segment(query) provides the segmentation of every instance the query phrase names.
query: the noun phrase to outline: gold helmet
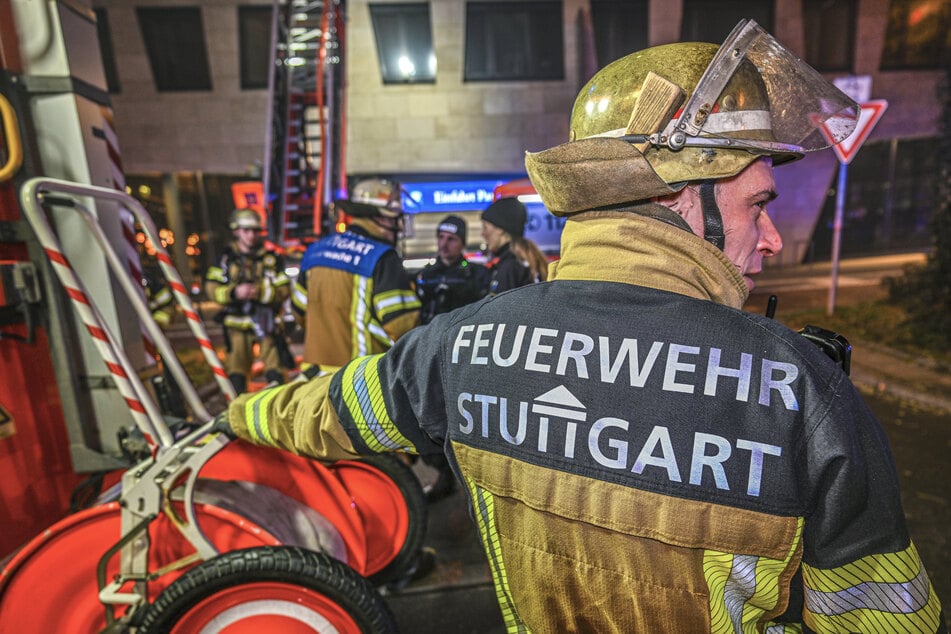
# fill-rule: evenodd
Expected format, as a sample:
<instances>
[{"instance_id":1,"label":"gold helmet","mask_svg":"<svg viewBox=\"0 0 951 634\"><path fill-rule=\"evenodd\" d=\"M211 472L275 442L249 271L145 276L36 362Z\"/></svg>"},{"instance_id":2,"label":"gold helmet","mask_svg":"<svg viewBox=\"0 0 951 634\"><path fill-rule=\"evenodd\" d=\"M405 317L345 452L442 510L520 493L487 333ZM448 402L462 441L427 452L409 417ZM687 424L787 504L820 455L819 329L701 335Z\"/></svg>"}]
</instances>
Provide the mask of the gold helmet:
<instances>
[{"instance_id":1,"label":"gold helmet","mask_svg":"<svg viewBox=\"0 0 951 634\"><path fill-rule=\"evenodd\" d=\"M721 47L706 43L678 43L649 48L619 59L600 70L580 91L572 111L569 142L546 151L526 154L526 169L547 208L558 216L582 210L634 202L675 192L688 182L726 178L735 175L760 156L770 156L775 164L801 158L805 152L826 148L848 137L857 122L858 105L783 47L752 20L742 20Z\"/></svg>"},{"instance_id":2,"label":"gold helmet","mask_svg":"<svg viewBox=\"0 0 951 634\"><path fill-rule=\"evenodd\" d=\"M249 228L259 230L263 229L260 216L255 210L246 208L232 210L229 220L229 229L234 230L240 228Z\"/></svg>"}]
</instances>

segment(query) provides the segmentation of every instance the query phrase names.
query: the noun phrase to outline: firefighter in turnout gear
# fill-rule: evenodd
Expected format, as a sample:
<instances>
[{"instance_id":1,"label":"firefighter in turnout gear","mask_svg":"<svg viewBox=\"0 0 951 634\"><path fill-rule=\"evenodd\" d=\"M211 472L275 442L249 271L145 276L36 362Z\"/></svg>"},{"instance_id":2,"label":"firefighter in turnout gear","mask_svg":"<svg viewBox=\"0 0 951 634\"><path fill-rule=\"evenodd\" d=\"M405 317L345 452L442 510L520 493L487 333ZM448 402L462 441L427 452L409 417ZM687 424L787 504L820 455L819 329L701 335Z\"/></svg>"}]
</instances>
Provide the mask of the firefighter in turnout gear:
<instances>
[{"instance_id":1,"label":"firefighter in turnout gear","mask_svg":"<svg viewBox=\"0 0 951 634\"><path fill-rule=\"evenodd\" d=\"M525 157L527 172L549 211L566 217L560 254L548 282L526 286L441 316L403 337L389 353L358 358L334 374L234 402L227 413L230 431L248 440L326 459L380 451L445 452L468 494L509 632L944 632L941 605L906 527L895 468L883 429L839 365L812 341L765 316L741 310L763 261L783 247L767 208L777 194L773 167L845 139L854 128L859 107L752 21L743 20L721 46L687 42L654 47L621 58L599 71L580 92L572 112L569 142Z\"/></svg>"},{"instance_id":2,"label":"firefighter in turnout gear","mask_svg":"<svg viewBox=\"0 0 951 634\"><path fill-rule=\"evenodd\" d=\"M357 357L387 350L394 342L419 323L420 302L400 257L394 247L402 227L402 209L399 184L387 179L367 179L354 186L350 199L334 201L334 208L348 219L346 232L328 236L309 246L303 257L292 300L295 311L304 321L304 344L303 361L308 364L338 367Z\"/></svg>"},{"instance_id":3,"label":"firefighter in turnout gear","mask_svg":"<svg viewBox=\"0 0 951 634\"><path fill-rule=\"evenodd\" d=\"M263 229L258 213L251 209L237 209L232 212L229 224L235 239L219 258L216 265L209 268L205 278L205 294L223 307L218 317L224 327L226 348L225 369L238 394L246 391L256 343L260 346L259 354L264 366L265 378L268 383L283 383L284 369L293 365L284 335L280 316L283 304L290 295L290 280L286 275L282 256L263 245Z\"/></svg>"}]
</instances>

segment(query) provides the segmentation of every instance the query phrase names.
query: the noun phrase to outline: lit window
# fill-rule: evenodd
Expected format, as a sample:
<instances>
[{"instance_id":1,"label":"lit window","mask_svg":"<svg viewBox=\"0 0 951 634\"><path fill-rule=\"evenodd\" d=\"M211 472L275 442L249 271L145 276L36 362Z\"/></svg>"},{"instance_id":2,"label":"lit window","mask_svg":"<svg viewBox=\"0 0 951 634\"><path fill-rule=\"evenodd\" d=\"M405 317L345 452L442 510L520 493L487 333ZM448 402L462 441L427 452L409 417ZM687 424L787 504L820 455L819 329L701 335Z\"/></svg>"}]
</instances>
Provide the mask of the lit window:
<instances>
[{"instance_id":1,"label":"lit window","mask_svg":"<svg viewBox=\"0 0 951 634\"><path fill-rule=\"evenodd\" d=\"M562 3L549 1L527 2L468 2L466 6L465 81L501 81L560 80L564 78L563 25Z\"/></svg>"},{"instance_id":2,"label":"lit window","mask_svg":"<svg viewBox=\"0 0 951 634\"><path fill-rule=\"evenodd\" d=\"M434 83L436 76L436 59L433 47L429 7L429 3L409 3L405 4L370 4L369 6L382 78L385 84L402 83Z\"/></svg>"},{"instance_id":3,"label":"lit window","mask_svg":"<svg viewBox=\"0 0 951 634\"><path fill-rule=\"evenodd\" d=\"M211 90L211 82L201 14L199 7L138 7L136 11L157 91L188 91Z\"/></svg>"},{"instance_id":4,"label":"lit window","mask_svg":"<svg viewBox=\"0 0 951 634\"><path fill-rule=\"evenodd\" d=\"M881 62L881 70L925 69L936 69L945 67L951 64L951 4L945 0L892 0L889 4L889 18L884 49Z\"/></svg>"},{"instance_id":5,"label":"lit window","mask_svg":"<svg viewBox=\"0 0 951 634\"><path fill-rule=\"evenodd\" d=\"M239 34L239 45L241 88L246 90L268 88L269 63L271 58L271 35L272 7L266 5L238 6Z\"/></svg>"},{"instance_id":6,"label":"lit window","mask_svg":"<svg viewBox=\"0 0 951 634\"><path fill-rule=\"evenodd\" d=\"M722 43L741 19L748 18L753 20L767 31L773 32L774 9L773 3L760 0L683 0L683 19L681 27L681 41Z\"/></svg>"}]
</instances>

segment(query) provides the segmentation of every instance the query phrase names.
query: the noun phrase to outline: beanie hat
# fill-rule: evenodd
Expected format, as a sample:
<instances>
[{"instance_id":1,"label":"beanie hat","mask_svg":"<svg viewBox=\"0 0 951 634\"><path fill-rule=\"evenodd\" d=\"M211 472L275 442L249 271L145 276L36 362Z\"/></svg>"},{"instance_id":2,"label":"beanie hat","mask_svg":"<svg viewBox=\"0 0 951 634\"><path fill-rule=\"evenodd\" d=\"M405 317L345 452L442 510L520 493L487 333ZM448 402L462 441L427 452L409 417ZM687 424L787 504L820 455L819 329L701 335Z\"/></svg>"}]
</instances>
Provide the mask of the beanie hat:
<instances>
[{"instance_id":1,"label":"beanie hat","mask_svg":"<svg viewBox=\"0 0 951 634\"><path fill-rule=\"evenodd\" d=\"M449 215L442 219L442 220L438 226L436 233L445 232L453 234L459 237L463 244L465 244L467 240L467 226L465 220L455 215Z\"/></svg>"},{"instance_id":2,"label":"beanie hat","mask_svg":"<svg viewBox=\"0 0 951 634\"><path fill-rule=\"evenodd\" d=\"M482 219L502 229L514 238L521 238L524 234L525 225L527 221L527 210L524 204L513 197L498 199L482 212Z\"/></svg>"}]
</instances>

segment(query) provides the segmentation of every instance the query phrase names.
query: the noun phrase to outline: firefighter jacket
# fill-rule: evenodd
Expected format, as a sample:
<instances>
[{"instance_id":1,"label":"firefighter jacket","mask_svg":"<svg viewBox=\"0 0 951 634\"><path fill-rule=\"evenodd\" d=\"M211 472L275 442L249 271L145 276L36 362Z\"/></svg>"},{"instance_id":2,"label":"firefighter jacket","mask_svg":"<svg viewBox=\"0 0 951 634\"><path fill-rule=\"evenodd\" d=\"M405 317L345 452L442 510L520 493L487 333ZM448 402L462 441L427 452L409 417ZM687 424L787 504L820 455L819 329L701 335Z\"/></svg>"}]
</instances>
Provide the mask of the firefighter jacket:
<instances>
[{"instance_id":1,"label":"firefighter jacket","mask_svg":"<svg viewBox=\"0 0 951 634\"><path fill-rule=\"evenodd\" d=\"M398 253L390 246L372 239L360 227L351 227L347 232L328 236L309 246L301 263L301 272L295 285L292 303L298 315L302 315L305 323L304 363L338 367L359 356L386 351L400 337L418 324L420 305L411 280L405 271Z\"/></svg>"},{"instance_id":2,"label":"firefighter jacket","mask_svg":"<svg viewBox=\"0 0 951 634\"><path fill-rule=\"evenodd\" d=\"M486 296L489 289L489 273L485 266L470 262L463 258L451 265L447 265L438 257L435 263L427 265L416 276L416 288L422 304L421 324L429 323L435 315L444 313L474 302Z\"/></svg>"},{"instance_id":3,"label":"firefighter jacket","mask_svg":"<svg viewBox=\"0 0 951 634\"><path fill-rule=\"evenodd\" d=\"M508 631L543 633L584 632L802 632L804 624L816 632L932 632L943 630L940 604L904 523L897 476L884 431L841 369L808 340L771 319L739 310L748 292L735 266L716 248L685 230L629 210L581 213L568 219L551 281L528 286L442 315L401 339L388 354L358 358L331 376L241 399L228 410L231 426L244 438L312 456L335 459L368 452L444 450L467 491ZM651 204L646 215L673 214Z\"/></svg>"},{"instance_id":4,"label":"firefighter jacket","mask_svg":"<svg viewBox=\"0 0 951 634\"><path fill-rule=\"evenodd\" d=\"M168 329L176 314L176 304L171 290L160 276L150 271L144 271L142 282L151 315L158 325L163 331Z\"/></svg>"},{"instance_id":5,"label":"firefighter jacket","mask_svg":"<svg viewBox=\"0 0 951 634\"><path fill-rule=\"evenodd\" d=\"M489 294L493 295L532 283L531 271L527 265L519 260L512 250L510 244L505 244L486 265L491 274L489 289Z\"/></svg>"},{"instance_id":6,"label":"firefighter jacket","mask_svg":"<svg viewBox=\"0 0 951 634\"><path fill-rule=\"evenodd\" d=\"M274 333L280 323L278 319L283 302L290 296L291 283L286 274L282 255L263 247L251 253L243 254L232 243L222 254L215 265L209 268L205 277L205 290L208 297L223 307L222 324L227 328L254 332L259 338ZM236 300L234 296L234 288L240 283L254 283L256 288L256 299L249 301Z\"/></svg>"}]
</instances>

